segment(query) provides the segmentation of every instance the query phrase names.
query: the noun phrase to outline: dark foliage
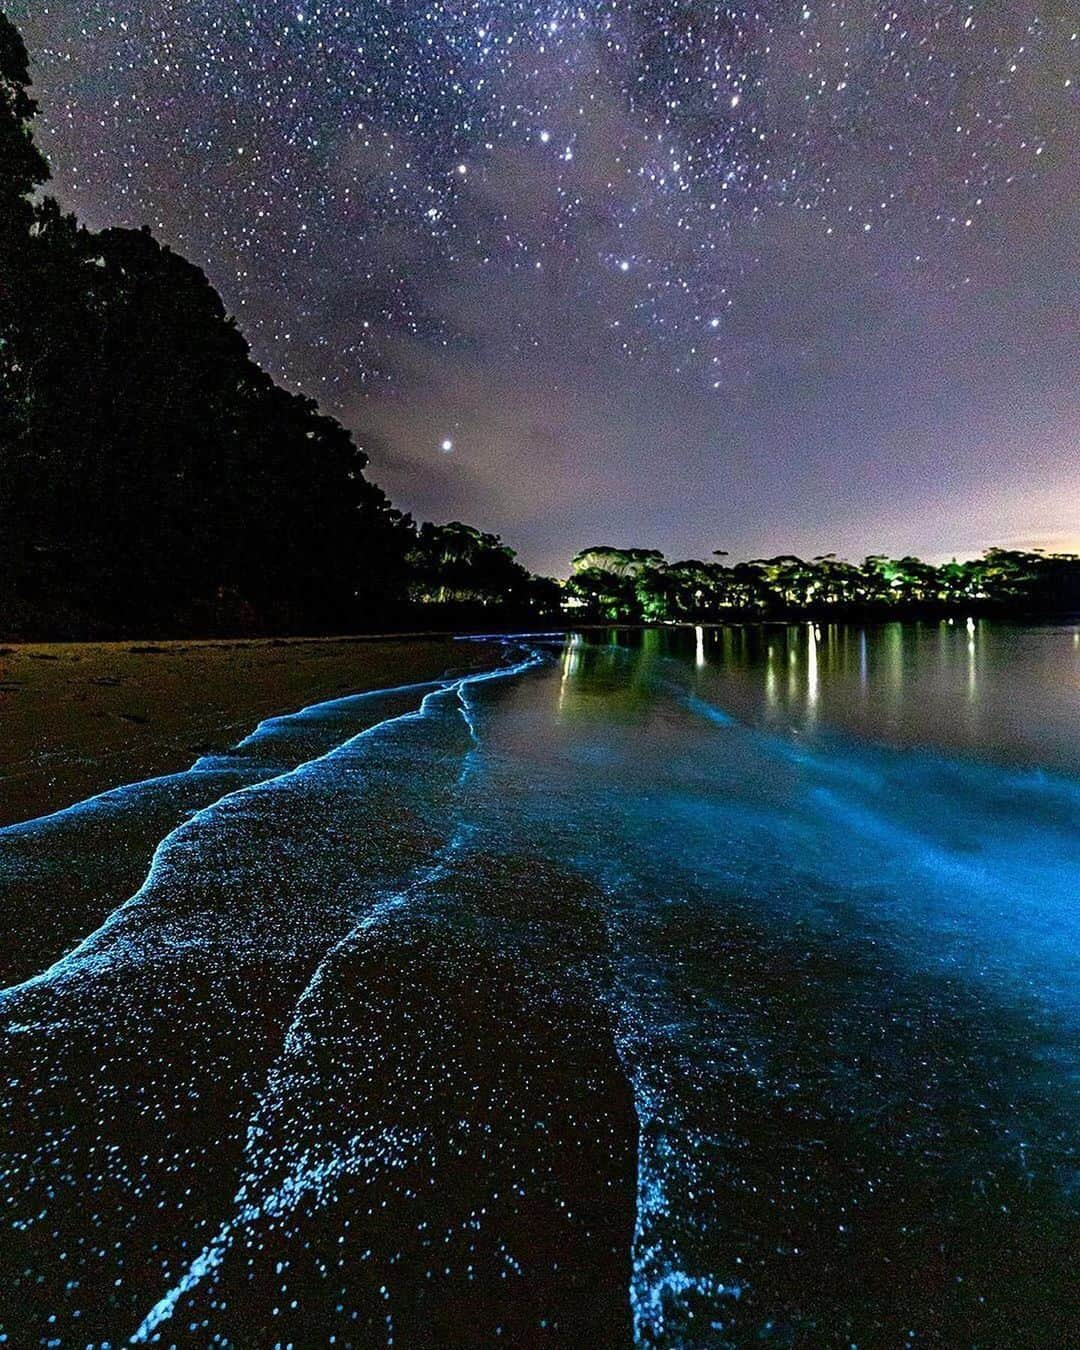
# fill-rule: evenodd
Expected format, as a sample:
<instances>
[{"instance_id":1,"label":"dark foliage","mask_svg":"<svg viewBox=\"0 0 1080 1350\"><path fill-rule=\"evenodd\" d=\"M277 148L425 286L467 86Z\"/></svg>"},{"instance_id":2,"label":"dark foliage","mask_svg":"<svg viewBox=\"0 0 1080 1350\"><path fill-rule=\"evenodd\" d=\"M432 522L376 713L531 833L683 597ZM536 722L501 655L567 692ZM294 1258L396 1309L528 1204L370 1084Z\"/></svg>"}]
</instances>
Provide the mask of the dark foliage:
<instances>
[{"instance_id":1,"label":"dark foliage","mask_svg":"<svg viewBox=\"0 0 1080 1350\"><path fill-rule=\"evenodd\" d=\"M66 635L352 628L380 622L402 598L409 525L363 474L367 459L340 424L319 414L313 402L281 390L251 361L247 346L203 273L143 232L118 229L89 233L48 199L34 202L26 195L45 179L46 167L28 137L34 105L26 93L26 53L11 25L1 17L0 193L4 226L0 239L0 353L0 627L6 634Z\"/></svg>"},{"instance_id":2,"label":"dark foliage","mask_svg":"<svg viewBox=\"0 0 1080 1350\"><path fill-rule=\"evenodd\" d=\"M826 554L807 561L789 554L735 565L693 560L669 563L653 551L604 547L584 549L573 561L573 573L565 586L565 605L571 613L599 621L674 622L715 622L724 620L850 614L901 616L935 612L1064 613L1080 610L1080 556L990 548L980 559L934 566L911 556L895 560L875 554L858 566Z\"/></svg>"},{"instance_id":3,"label":"dark foliage","mask_svg":"<svg viewBox=\"0 0 1080 1350\"><path fill-rule=\"evenodd\" d=\"M515 553L497 537L456 521L445 525L423 524L417 532L415 542L409 554L410 574L409 596L414 606L434 607L446 617L462 622L481 622L504 618L523 623L548 619L559 614L561 594L558 584L550 579L532 576L516 559Z\"/></svg>"},{"instance_id":4,"label":"dark foliage","mask_svg":"<svg viewBox=\"0 0 1080 1350\"><path fill-rule=\"evenodd\" d=\"M414 624L430 627L547 623L561 612L598 621L693 622L857 611L891 613L960 608L1060 611L1080 607L1080 559L992 549L981 560L935 567L913 558L870 557L859 567L827 555L808 562L790 555L736 565L692 560L669 563L656 550L592 547L579 554L566 587L530 575L498 537L456 522L415 528L364 475L368 458L345 429L307 399L281 390L252 362L245 342L204 273L141 230L88 231L41 193L50 169L33 141L27 52L14 26L0 13L0 637L56 637L360 630Z\"/></svg>"}]
</instances>

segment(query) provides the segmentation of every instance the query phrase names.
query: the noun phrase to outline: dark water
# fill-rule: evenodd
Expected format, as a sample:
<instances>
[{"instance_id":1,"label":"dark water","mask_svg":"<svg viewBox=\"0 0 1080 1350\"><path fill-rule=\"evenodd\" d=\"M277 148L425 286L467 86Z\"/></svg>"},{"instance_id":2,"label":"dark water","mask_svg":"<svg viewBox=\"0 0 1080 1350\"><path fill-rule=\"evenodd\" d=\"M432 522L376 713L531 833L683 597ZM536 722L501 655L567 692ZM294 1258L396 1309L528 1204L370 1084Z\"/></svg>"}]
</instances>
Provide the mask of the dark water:
<instances>
[{"instance_id":1,"label":"dark water","mask_svg":"<svg viewBox=\"0 0 1080 1350\"><path fill-rule=\"evenodd\" d=\"M10 1344L375 1345L1066 1346L1080 1333L1075 1281L1080 817L1079 644L1074 630L956 625L590 634L507 644L506 667L490 675L340 700L266 723L231 755L0 833L3 942L0 1217L0 1327Z\"/></svg>"}]
</instances>

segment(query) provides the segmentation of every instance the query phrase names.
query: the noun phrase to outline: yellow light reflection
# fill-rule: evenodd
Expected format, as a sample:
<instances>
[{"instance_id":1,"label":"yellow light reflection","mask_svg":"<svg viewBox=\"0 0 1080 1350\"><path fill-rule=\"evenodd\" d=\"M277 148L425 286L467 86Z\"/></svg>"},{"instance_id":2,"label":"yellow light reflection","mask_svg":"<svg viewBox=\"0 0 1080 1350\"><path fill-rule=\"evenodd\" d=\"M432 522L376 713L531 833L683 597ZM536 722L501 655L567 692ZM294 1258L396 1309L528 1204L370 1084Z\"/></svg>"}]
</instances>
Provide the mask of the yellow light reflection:
<instances>
[{"instance_id":1,"label":"yellow light reflection","mask_svg":"<svg viewBox=\"0 0 1080 1350\"><path fill-rule=\"evenodd\" d=\"M817 703L819 688L818 657L818 646L819 630L811 623L808 628L807 679L807 703L810 708L814 708Z\"/></svg>"}]
</instances>

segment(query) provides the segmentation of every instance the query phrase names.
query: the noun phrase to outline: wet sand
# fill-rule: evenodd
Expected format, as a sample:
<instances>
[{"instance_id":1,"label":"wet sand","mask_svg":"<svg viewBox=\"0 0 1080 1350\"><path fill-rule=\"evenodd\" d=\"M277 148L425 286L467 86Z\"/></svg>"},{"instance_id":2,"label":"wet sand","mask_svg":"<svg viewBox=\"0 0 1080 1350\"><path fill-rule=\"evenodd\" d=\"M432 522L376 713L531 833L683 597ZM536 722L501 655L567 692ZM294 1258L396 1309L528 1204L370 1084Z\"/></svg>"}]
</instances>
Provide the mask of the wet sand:
<instances>
[{"instance_id":1,"label":"wet sand","mask_svg":"<svg viewBox=\"0 0 1080 1350\"><path fill-rule=\"evenodd\" d=\"M0 995L0 1142L6 1222L0 1226L0 1330L15 1344L249 1344L621 1346L630 1342L629 1281L635 1206L636 1117L606 993L613 980L602 891L572 871L536 858L475 849L463 798L478 760L479 681L335 702L271 722L224 762L112 794L63 815L8 831L0 855L7 882L0 955L37 976ZM531 667L504 659L499 684ZM160 841L147 871L148 841Z\"/></svg>"},{"instance_id":2,"label":"wet sand","mask_svg":"<svg viewBox=\"0 0 1080 1350\"><path fill-rule=\"evenodd\" d=\"M263 719L333 697L497 665L498 645L439 637L397 637L101 644L31 644L0 647L0 826L42 815L118 785L187 768L197 757L226 750Z\"/></svg>"}]
</instances>

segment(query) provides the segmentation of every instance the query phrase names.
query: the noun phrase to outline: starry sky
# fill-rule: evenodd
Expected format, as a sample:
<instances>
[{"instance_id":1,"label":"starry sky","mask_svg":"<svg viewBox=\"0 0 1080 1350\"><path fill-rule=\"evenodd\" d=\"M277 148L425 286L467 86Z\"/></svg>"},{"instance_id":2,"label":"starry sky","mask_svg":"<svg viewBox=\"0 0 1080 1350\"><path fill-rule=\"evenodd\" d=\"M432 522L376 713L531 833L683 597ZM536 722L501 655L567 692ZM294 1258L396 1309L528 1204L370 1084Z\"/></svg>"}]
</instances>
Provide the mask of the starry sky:
<instances>
[{"instance_id":1,"label":"starry sky","mask_svg":"<svg viewBox=\"0 0 1080 1350\"><path fill-rule=\"evenodd\" d=\"M5 6L31 46L43 146L54 164L54 193L92 225L145 224L209 272L267 370L352 426L395 503L423 518L460 518L501 533L533 568L561 573L577 548L601 542L662 548L670 556L915 552L930 558L971 555L986 545L1080 547L1078 218L1077 20L1066 3L882 3L872 0L743 5L671 0L592 0L574 5L527 0L129 0L18 0Z\"/></svg>"}]
</instances>

